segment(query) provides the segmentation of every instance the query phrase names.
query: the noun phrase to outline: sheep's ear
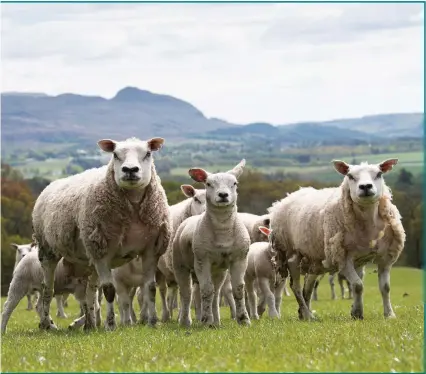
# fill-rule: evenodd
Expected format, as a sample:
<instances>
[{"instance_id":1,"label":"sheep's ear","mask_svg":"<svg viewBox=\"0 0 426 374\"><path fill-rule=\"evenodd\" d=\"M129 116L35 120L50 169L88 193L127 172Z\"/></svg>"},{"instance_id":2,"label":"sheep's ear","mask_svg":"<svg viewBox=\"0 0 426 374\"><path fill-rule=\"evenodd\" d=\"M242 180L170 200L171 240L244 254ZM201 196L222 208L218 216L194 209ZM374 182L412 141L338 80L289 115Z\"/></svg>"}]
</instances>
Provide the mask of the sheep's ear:
<instances>
[{"instance_id":1,"label":"sheep's ear","mask_svg":"<svg viewBox=\"0 0 426 374\"><path fill-rule=\"evenodd\" d=\"M351 166L343 161L337 160L333 160L334 167L336 170L338 172L343 175L347 175L348 171L349 172L350 167Z\"/></svg>"},{"instance_id":2,"label":"sheep's ear","mask_svg":"<svg viewBox=\"0 0 426 374\"><path fill-rule=\"evenodd\" d=\"M270 218L267 218L263 220L263 224L264 226L269 228L270 224Z\"/></svg>"},{"instance_id":3,"label":"sheep's ear","mask_svg":"<svg viewBox=\"0 0 426 374\"><path fill-rule=\"evenodd\" d=\"M114 151L116 147L116 143L114 140L108 139L105 139L98 141L98 145L103 151L108 152L110 153Z\"/></svg>"},{"instance_id":4,"label":"sheep's ear","mask_svg":"<svg viewBox=\"0 0 426 374\"><path fill-rule=\"evenodd\" d=\"M153 138L147 141L148 145L148 146L151 151L157 151L162 148L163 145L165 140L162 138Z\"/></svg>"},{"instance_id":5,"label":"sheep's ear","mask_svg":"<svg viewBox=\"0 0 426 374\"><path fill-rule=\"evenodd\" d=\"M259 226L259 229L264 235L269 236L271 234L272 230L268 228L263 226Z\"/></svg>"},{"instance_id":6,"label":"sheep's ear","mask_svg":"<svg viewBox=\"0 0 426 374\"><path fill-rule=\"evenodd\" d=\"M181 185L181 189L183 193L186 197L190 198L195 196L195 192L196 192L193 186L189 185Z\"/></svg>"},{"instance_id":7,"label":"sheep's ear","mask_svg":"<svg viewBox=\"0 0 426 374\"><path fill-rule=\"evenodd\" d=\"M199 168L193 168L189 169L188 173L191 178L197 182L205 183L209 174L208 172L203 169Z\"/></svg>"},{"instance_id":8,"label":"sheep's ear","mask_svg":"<svg viewBox=\"0 0 426 374\"><path fill-rule=\"evenodd\" d=\"M10 245L13 250L14 248L16 251L19 247L19 245L15 243L11 243Z\"/></svg>"},{"instance_id":9,"label":"sheep's ear","mask_svg":"<svg viewBox=\"0 0 426 374\"><path fill-rule=\"evenodd\" d=\"M242 175L244 167L246 163L245 159L242 159L238 165L237 165L232 169L226 172L233 175L238 179L241 175Z\"/></svg>"},{"instance_id":10,"label":"sheep's ear","mask_svg":"<svg viewBox=\"0 0 426 374\"><path fill-rule=\"evenodd\" d=\"M393 166L394 166L398 163L398 159L389 159L382 162L378 165L379 169L384 173L388 172L388 171L392 170Z\"/></svg>"}]
</instances>

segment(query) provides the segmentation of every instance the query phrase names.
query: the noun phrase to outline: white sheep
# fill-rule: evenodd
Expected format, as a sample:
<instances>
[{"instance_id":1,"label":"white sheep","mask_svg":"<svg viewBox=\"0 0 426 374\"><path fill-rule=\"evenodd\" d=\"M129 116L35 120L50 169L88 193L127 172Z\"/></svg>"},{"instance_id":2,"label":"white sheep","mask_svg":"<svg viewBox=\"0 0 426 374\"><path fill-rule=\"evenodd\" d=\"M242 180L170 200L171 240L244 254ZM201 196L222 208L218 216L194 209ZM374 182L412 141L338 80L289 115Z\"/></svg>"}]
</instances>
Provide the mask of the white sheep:
<instances>
[{"instance_id":1,"label":"white sheep","mask_svg":"<svg viewBox=\"0 0 426 374\"><path fill-rule=\"evenodd\" d=\"M27 254L31 252L32 248L33 248L32 243L28 244L19 245L15 243L11 243L11 247L15 250L16 254L15 253L15 258L14 271L15 269L18 264ZM26 295L27 297L27 310L31 310L33 309L33 305L31 297L34 295L34 302L37 302L38 296L35 292L31 291Z\"/></svg>"},{"instance_id":2,"label":"white sheep","mask_svg":"<svg viewBox=\"0 0 426 374\"><path fill-rule=\"evenodd\" d=\"M130 262L112 271L114 283L117 293L117 299L122 309L122 303L126 302L130 304L131 308L130 316L128 316L129 320L120 320L124 324L129 324L136 321L134 319L135 314L133 310L130 294L131 289L141 285L142 279L142 268L140 259L135 259ZM188 198L180 202L169 207L173 231L187 218L191 216L201 214L205 209L205 196L206 194L204 189L196 189L190 185L181 185L182 193ZM159 288L162 304L162 322L167 322L170 318L170 312L173 308L173 296L177 291L177 285L173 274L166 268L165 264L164 255L162 255L159 260L156 275L156 281ZM146 309L143 304L143 294L139 294L138 300L141 307L141 322L145 322L147 317L146 313ZM173 290L171 297L167 297L168 284ZM173 239L173 232L171 237Z\"/></svg>"},{"instance_id":3,"label":"white sheep","mask_svg":"<svg viewBox=\"0 0 426 374\"><path fill-rule=\"evenodd\" d=\"M219 301L219 294L226 276L227 268L230 272L232 289L236 307L236 319L238 323L250 325L250 320L246 309L244 297L244 276L247 265L247 255L250 243L250 238L247 230L237 213L237 180L243 172L245 160L228 172L211 174L202 169L196 168L189 169L189 174L195 181L204 183L206 187L206 211L200 215L188 218L180 225L174 237L172 251L174 273L179 287L181 304L179 321L182 326L190 326L192 322L190 316L191 294L191 273L195 272L201 290L201 321L205 324L211 326L220 324Z\"/></svg>"},{"instance_id":4,"label":"white sheep","mask_svg":"<svg viewBox=\"0 0 426 374\"><path fill-rule=\"evenodd\" d=\"M319 273L340 271L353 286L354 301L351 312L352 318L363 319L363 283L355 269L375 258L378 265L379 287L382 295L385 317L395 317L390 301L390 270L404 248L405 234L400 215L395 205L391 204L391 193L381 175L390 171L397 162L397 159L390 159L375 165L364 163L357 165L350 165L342 161L334 161L334 168L345 177L338 188L326 188L318 190L311 188L302 188L276 203L269 210L271 219L272 241L275 250L284 254L292 281L291 286L299 305L299 318L304 319L314 318L309 308L313 287ZM309 274L305 283L303 295L300 284L300 272Z\"/></svg>"},{"instance_id":5,"label":"white sheep","mask_svg":"<svg viewBox=\"0 0 426 374\"><path fill-rule=\"evenodd\" d=\"M40 292L42 290L43 276L43 272L41 264L38 258L38 250L36 246L33 246L31 251L20 261L14 271L12 280L10 284L8 293L2 315L1 331L4 333L11 315L23 297L30 292L36 291ZM81 283L82 278L74 276L73 272L70 268L71 264L66 263L62 258L56 268L54 278L54 294L58 308L58 316L66 318L62 306L62 296L71 293L75 293ZM39 315L41 312L41 297L37 302L36 310Z\"/></svg>"},{"instance_id":6,"label":"white sheep","mask_svg":"<svg viewBox=\"0 0 426 374\"><path fill-rule=\"evenodd\" d=\"M44 273L44 286L42 291L43 309L40 325L42 329L56 328L49 315L49 311L53 289L53 277L55 268L60 258L64 257L67 261L84 266L91 270L86 291L86 299L82 304L86 316L84 330L95 328L95 296L98 283L102 287L107 304L106 329L111 330L116 327L114 309L115 289L110 269L123 265L140 254L142 259L144 291L148 305L150 327L157 323L155 307L155 272L159 257L164 253L170 239L171 227L166 195L154 167L152 152L161 148L164 139L157 137L144 142L134 137L121 142L105 139L98 142L99 148L111 154L111 161L105 166L88 170L72 176L54 181L44 189L36 201L33 212L33 236L39 246L39 255ZM123 312L129 314L129 305Z\"/></svg>"}]
</instances>

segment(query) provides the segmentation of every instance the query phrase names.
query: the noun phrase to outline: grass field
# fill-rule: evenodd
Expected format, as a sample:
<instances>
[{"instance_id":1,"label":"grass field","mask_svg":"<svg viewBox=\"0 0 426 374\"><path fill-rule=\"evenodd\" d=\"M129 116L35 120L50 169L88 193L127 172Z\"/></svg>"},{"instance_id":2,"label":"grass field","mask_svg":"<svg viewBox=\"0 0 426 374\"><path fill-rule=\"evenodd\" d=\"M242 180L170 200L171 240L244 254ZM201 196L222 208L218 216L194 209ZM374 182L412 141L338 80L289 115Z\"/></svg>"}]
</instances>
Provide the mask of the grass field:
<instances>
[{"instance_id":1,"label":"grass field","mask_svg":"<svg viewBox=\"0 0 426 374\"><path fill-rule=\"evenodd\" d=\"M313 301L313 308L320 320L313 322L302 322L297 319L297 307L293 296L283 298L282 320L270 320L264 315L260 321L253 321L251 327L241 327L229 318L229 310L225 307L221 309L222 327L215 330L204 328L197 323L189 330L182 329L174 322L159 325L155 330L145 326L119 327L115 332L106 332L102 329L91 333L66 331L66 327L77 315L77 303L70 296L70 306L65 310L71 317L66 320L54 319L61 329L57 332L42 332L37 329L38 321L35 312L25 310L27 300L23 299L9 322L7 333L2 338L2 372L19 371L55 372L100 371L140 371L206 372L223 371L318 371L421 372L423 367L424 305L422 299L422 271L405 268L394 268L392 274L392 300L397 319L385 321L382 315L382 303L377 284L377 277L372 268L368 268L365 277L365 321L352 321L349 315L351 300L330 300L330 289L325 277L319 288L319 301ZM52 303L54 314L57 307Z\"/></svg>"}]
</instances>

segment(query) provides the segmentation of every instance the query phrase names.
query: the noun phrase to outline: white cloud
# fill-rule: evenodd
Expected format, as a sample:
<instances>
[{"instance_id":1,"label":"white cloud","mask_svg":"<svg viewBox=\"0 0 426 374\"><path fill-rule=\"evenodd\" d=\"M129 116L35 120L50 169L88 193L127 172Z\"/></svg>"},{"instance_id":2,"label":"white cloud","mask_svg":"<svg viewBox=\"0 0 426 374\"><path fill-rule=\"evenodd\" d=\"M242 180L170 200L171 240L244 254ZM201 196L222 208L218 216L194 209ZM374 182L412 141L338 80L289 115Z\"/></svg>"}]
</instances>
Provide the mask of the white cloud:
<instances>
[{"instance_id":1,"label":"white cloud","mask_svg":"<svg viewBox=\"0 0 426 374\"><path fill-rule=\"evenodd\" d=\"M33 91L54 94L70 92L111 97L120 89L128 85L172 95L191 102L208 116L220 117L233 122L269 121L275 123L357 116L373 113L423 111L423 33L424 13L420 4L366 4L71 4L2 4L2 91Z\"/></svg>"}]
</instances>

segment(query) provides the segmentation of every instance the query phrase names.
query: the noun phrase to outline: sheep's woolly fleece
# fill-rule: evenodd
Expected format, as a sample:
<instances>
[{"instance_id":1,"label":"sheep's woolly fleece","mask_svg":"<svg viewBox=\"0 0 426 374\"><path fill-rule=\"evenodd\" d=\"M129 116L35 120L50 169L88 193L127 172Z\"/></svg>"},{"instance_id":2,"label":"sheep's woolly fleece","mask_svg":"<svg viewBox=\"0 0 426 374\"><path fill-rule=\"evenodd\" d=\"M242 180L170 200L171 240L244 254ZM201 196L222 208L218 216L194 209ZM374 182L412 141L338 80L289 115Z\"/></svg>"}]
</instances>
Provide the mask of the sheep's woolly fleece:
<instances>
[{"instance_id":1,"label":"sheep's woolly fleece","mask_svg":"<svg viewBox=\"0 0 426 374\"><path fill-rule=\"evenodd\" d=\"M82 173L53 182L40 194L33 212L34 239L40 244L40 254L44 250L43 256L52 256L51 250L55 255L68 256L78 261L87 262L84 258L75 258L75 248L76 232L80 229L80 236L86 248L86 255L91 259L99 259L105 256L108 249L107 242L118 239L118 245L122 244L125 234L131 223L132 218L136 213L146 226L147 241L153 239L153 235L163 234L163 243L158 250L160 255L165 252L172 233L172 228L166 195L153 163L151 167L152 175L143 199L136 210L125 196L125 191L118 187L114 178L114 166L112 158L108 165L95 169L90 169Z\"/></svg>"}]
</instances>

